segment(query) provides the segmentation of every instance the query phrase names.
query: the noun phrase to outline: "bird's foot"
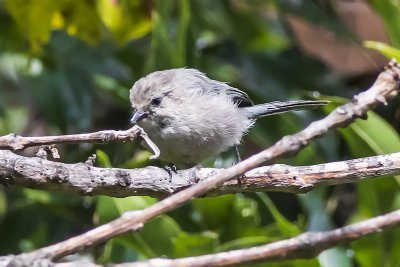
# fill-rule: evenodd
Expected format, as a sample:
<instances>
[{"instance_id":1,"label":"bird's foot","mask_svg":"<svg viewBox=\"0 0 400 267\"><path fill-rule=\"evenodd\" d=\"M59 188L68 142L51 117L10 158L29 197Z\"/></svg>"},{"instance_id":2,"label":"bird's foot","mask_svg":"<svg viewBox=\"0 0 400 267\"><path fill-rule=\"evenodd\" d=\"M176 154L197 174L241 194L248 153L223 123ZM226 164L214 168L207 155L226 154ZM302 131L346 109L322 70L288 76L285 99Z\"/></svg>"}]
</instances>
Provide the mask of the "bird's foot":
<instances>
[{"instance_id":1,"label":"bird's foot","mask_svg":"<svg viewBox=\"0 0 400 267\"><path fill-rule=\"evenodd\" d=\"M234 147L234 149L237 161L233 164L235 165L242 161L241 158L238 145L239 144L235 144ZM242 175L237 176L237 182L240 187L242 184L242 180L243 182L246 177L245 174L240 174Z\"/></svg>"},{"instance_id":2,"label":"bird's foot","mask_svg":"<svg viewBox=\"0 0 400 267\"><path fill-rule=\"evenodd\" d=\"M244 178L248 178L244 175L246 174L242 174L240 175L239 175L236 177L238 185L241 186L243 181L246 179Z\"/></svg>"},{"instance_id":3,"label":"bird's foot","mask_svg":"<svg viewBox=\"0 0 400 267\"><path fill-rule=\"evenodd\" d=\"M173 167L168 166L164 166L164 170L168 173L170 181L171 183L172 181L172 177L173 173L177 174L177 169L175 165L171 166Z\"/></svg>"}]
</instances>

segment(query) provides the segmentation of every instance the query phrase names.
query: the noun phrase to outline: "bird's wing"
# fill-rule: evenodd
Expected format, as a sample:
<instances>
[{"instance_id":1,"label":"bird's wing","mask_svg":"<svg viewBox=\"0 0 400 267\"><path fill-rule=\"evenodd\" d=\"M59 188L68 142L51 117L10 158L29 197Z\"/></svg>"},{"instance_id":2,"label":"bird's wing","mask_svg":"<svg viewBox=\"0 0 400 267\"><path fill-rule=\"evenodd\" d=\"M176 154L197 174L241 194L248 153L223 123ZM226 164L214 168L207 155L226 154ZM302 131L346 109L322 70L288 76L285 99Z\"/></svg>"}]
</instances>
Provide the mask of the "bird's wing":
<instances>
[{"instance_id":1,"label":"bird's wing","mask_svg":"<svg viewBox=\"0 0 400 267\"><path fill-rule=\"evenodd\" d=\"M226 94L232 98L235 104L236 103L239 107L243 107L252 106L253 104L252 100L249 97L246 93L236 88L226 85L227 87L225 91L226 91Z\"/></svg>"},{"instance_id":2,"label":"bird's wing","mask_svg":"<svg viewBox=\"0 0 400 267\"><path fill-rule=\"evenodd\" d=\"M252 101L246 93L236 88L232 87L225 83L213 80L212 79L211 88L208 89L213 93L217 94L224 93L230 97L233 101L236 104L240 107L245 107L254 105Z\"/></svg>"},{"instance_id":3,"label":"bird's wing","mask_svg":"<svg viewBox=\"0 0 400 267\"><path fill-rule=\"evenodd\" d=\"M253 103L249 97L246 93L236 88L230 86L226 83L210 79L203 73L197 70L193 69L185 69L191 72L192 75L197 78L197 82L201 85L200 86L196 86L196 90L201 90L205 94L219 94L224 93L233 100L234 103L241 107L253 106Z\"/></svg>"}]
</instances>

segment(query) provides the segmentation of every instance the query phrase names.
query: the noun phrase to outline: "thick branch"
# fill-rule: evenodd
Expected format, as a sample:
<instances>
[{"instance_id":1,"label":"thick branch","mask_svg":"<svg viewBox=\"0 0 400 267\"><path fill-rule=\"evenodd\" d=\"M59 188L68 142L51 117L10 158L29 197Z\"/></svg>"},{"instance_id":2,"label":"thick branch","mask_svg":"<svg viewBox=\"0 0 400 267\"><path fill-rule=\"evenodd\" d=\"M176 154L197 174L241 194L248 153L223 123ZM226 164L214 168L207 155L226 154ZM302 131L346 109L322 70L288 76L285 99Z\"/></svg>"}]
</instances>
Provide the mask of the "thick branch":
<instances>
[{"instance_id":1,"label":"thick branch","mask_svg":"<svg viewBox=\"0 0 400 267\"><path fill-rule=\"evenodd\" d=\"M150 158L154 159L159 157L160 152L157 146L150 140L141 127L135 125L131 128L127 130L107 130L90 133L53 136L25 137L14 134L10 134L0 137L0 149L9 149L13 151L21 150L22 149L33 146L57 144L62 143L78 143L82 142L89 143L107 143L111 141L132 141L140 137L146 142L153 151L155 155Z\"/></svg>"},{"instance_id":2,"label":"thick branch","mask_svg":"<svg viewBox=\"0 0 400 267\"><path fill-rule=\"evenodd\" d=\"M117 219L87 232L64 241L32 252L22 256L33 258L31 259L43 258L56 259L75 252L99 242L106 240L116 235L130 231L152 218L170 210L195 197L202 195L214 187L259 165L281 156L295 153L305 146L309 144L312 140L321 136L329 130L345 126L352 122L355 118L366 118L366 112L377 104L385 102L387 98L397 95L399 84L400 68L396 62L392 61L384 72L379 75L377 80L370 89L354 97L353 102L339 107L326 117L324 119L314 122L302 131L294 135L284 137L273 146L235 165L228 169L222 171L203 181L173 195L145 209L132 213L128 213Z\"/></svg>"},{"instance_id":3,"label":"thick branch","mask_svg":"<svg viewBox=\"0 0 400 267\"><path fill-rule=\"evenodd\" d=\"M85 195L105 195L117 197L123 197L137 195L142 195L163 198L201 181L212 175L220 173L222 169L204 168L195 168L177 171L170 176L163 168L151 167L136 169L98 168L84 163L72 164L67 164L49 161L39 158L30 158L17 155L12 152L0 150L0 183L7 185L19 185L30 188L60 191L73 192ZM340 184L358 181L363 179L400 174L400 152L391 154L308 166L292 166L280 164L260 167L246 172L246 176L239 185L236 179L228 181L209 192L209 196L243 192L279 191L283 192L304 193L319 185L325 185Z\"/></svg>"}]
</instances>

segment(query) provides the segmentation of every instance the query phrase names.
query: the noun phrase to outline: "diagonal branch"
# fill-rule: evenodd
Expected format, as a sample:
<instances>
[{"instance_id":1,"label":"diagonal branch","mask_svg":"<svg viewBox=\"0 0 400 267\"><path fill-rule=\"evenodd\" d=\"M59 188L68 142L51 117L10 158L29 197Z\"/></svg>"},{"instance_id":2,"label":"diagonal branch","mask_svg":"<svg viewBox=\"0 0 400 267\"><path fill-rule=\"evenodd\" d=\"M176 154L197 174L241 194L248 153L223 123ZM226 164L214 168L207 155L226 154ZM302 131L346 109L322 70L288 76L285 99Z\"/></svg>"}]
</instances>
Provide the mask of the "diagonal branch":
<instances>
[{"instance_id":1,"label":"diagonal branch","mask_svg":"<svg viewBox=\"0 0 400 267\"><path fill-rule=\"evenodd\" d=\"M214 174L218 174L224 170L209 168L195 168L178 171L170 175L163 169L155 167L149 167L137 169L102 168L94 167L86 163L68 164L54 162L39 158L30 158L17 155L12 152L0 150L0 184L9 185L18 185L31 188L38 189L72 192L84 195L106 195L116 197L121 197L141 195L163 198L204 180ZM400 152L396 153L343 161L327 163L309 166L293 166L278 164L256 168L245 173L245 177L239 186L237 179L230 180L210 191L206 196L212 196L243 192L279 191L283 192L300 193L308 192L316 186L348 183L370 178L386 176L400 175Z\"/></svg>"},{"instance_id":2,"label":"diagonal branch","mask_svg":"<svg viewBox=\"0 0 400 267\"><path fill-rule=\"evenodd\" d=\"M307 232L292 238L249 248L233 250L212 254L173 259L159 258L155 258L148 260L130 263L116 264L112 265L116 267L148 267L157 266L170 267L179 266L184 267L225 266L240 265L261 262L270 262L282 260L298 259L303 258L305 259L314 257L323 251L342 244L348 243L368 235L381 232L384 230L400 225L400 209L392 212L333 230L321 232ZM10 255L0 257L0 265L9 266L12 262L19 266L29 266L33 263L19 256ZM39 259L35 261L35 266L64 266L64 263L56 263L52 262L47 259ZM101 266L96 264L88 262L68 262L74 266Z\"/></svg>"},{"instance_id":3,"label":"diagonal branch","mask_svg":"<svg viewBox=\"0 0 400 267\"><path fill-rule=\"evenodd\" d=\"M123 215L119 218L85 233L71 238L61 242L26 254L22 254L21 257L27 257L33 259L43 258L56 259L65 256L97 243L108 239L116 235L131 231L135 229L150 219L155 217L172 209L193 198L201 195L218 185L251 169L261 164L281 156L295 154L302 148L307 145L314 139L320 137L328 131L340 127L345 127L357 118L365 118L368 110L380 103L386 103L386 99L397 95L399 86L400 67L395 61L391 61L385 71L378 76L377 80L370 89L354 97L352 102L337 108L333 112L323 119L312 123L302 131L294 135L284 137L271 147L207 179L173 195L143 210L127 213Z\"/></svg>"},{"instance_id":4,"label":"diagonal branch","mask_svg":"<svg viewBox=\"0 0 400 267\"><path fill-rule=\"evenodd\" d=\"M271 262L275 261L305 258L305 259L314 257L323 251L338 245L344 244L374 233L382 232L384 230L400 225L400 209L392 212L333 230L321 232L307 232L295 237L255 247L234 250L205 255L188 257L175 259L157 258L138 262L118 264L114 264L115 267L144 267L159 266L170 267L178 266L185 267L224 266L241 265L260 262ZM30 266L32 262L18 256L9 255L0 257L0 265L9 266L10 263L18 263L19 266ZM39 259L35 261L36 266L64 266L64 264L55 263L45 259ZM87 262L69 262L75 266L99 266L99 265Z\"/></svg>"}]
</instances>

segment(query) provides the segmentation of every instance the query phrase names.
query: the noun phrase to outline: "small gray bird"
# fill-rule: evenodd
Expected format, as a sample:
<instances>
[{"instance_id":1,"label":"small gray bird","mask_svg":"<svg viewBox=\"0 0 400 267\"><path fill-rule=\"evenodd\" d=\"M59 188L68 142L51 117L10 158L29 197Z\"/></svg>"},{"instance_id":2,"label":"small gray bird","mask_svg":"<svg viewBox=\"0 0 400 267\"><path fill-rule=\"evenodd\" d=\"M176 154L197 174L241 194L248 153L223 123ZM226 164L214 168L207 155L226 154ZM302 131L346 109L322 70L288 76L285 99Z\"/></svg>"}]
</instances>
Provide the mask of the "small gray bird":
<instances>
[{"instance_id":1,"label":"small gray bird","mask_svg":"<svg viewBox=\"0 0 400 267\"><path fill-rule=\"evenodd\" d=\"M134 111L131 122L137 124L145 130L150 138L161 150L160 158L175 165L180 168L192 167L208 157L226 150L231 147L235 147L236 152L242 137L252 126L257 118L294 110L310 109L327 104L327 101L295 101L281 102L277 101L258 105L254 105L246 93L225 83L210 79L203 73L195 69L181 68L154 72L138 80L130 90L130 99Z\"/></svg>"}]
</instances>

